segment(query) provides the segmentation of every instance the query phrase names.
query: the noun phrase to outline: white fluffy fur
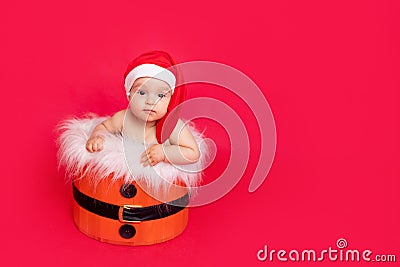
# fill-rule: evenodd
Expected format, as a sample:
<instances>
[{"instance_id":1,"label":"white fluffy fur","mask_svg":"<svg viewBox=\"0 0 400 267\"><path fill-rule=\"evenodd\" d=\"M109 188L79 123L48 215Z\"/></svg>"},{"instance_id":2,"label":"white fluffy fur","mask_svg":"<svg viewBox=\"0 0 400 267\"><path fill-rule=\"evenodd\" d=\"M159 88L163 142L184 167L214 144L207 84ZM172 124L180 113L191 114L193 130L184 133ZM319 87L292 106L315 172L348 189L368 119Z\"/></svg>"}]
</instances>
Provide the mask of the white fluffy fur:
<instances>
[{"instance_id":1,"label":"white fluffy fur","mask_svg":"<svg viewBox=\"0 0 400 267\"><path fill-rule=\"evenodd\" d=\"M109 117L99 117L93 113L83 118L75 118L65 120L59 124L58 128L60 135L58 140L59 148L58 156L60 166L65 164L66 170L66 174L73 179L78 179L84 176L87 171L94 173L95 183L113 174L113 180L119 179L123 179L126 183L134 181L139 182L146 182L147 186L153 189L158 190L165 185L169 185L174 182L181 181L189 187L197 186L201 181L202 171L206 163L207 147L204 141L203 133L198 132L195 128L193 124L188 125L199 147L201 154L199 161L195 163L186 165L172 165L168 163L161 162L152 167L150 166L145 167L140 164L140 155L145 151L145 146L137 141L125 139L120 135L115 135L110 133L106 134L103 150L97 152L91 153L86 150L86 143L94 127Z\"/></svg>"}]
</instances>

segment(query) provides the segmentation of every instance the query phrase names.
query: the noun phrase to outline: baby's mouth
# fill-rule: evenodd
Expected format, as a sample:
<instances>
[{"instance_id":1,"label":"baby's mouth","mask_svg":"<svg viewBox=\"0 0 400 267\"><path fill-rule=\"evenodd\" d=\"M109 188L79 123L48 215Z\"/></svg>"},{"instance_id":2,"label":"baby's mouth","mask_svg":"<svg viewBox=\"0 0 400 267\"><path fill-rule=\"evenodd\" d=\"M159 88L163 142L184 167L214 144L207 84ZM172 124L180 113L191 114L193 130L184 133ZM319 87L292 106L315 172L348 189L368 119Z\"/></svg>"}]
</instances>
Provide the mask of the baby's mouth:
<instances>
[{"instance_id":1,"label":"baby's mouth","mask_svg":"<svg viewBox=\"0 0 400 267\"><path fill-rule=\"evenodd\" d=\"M144 109L143 111L150 113L155 113L157 112L151 109Z\"/></svg>"}]
</instances>

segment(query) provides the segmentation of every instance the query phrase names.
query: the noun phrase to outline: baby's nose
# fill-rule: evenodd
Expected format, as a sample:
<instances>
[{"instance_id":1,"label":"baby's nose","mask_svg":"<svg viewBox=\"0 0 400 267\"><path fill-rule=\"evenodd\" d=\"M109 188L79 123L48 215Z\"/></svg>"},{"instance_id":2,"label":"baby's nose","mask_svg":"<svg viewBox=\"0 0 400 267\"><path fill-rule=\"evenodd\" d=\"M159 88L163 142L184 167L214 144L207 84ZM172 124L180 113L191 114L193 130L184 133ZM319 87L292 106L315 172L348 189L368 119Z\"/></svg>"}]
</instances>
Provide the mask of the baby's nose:
<instances>
[{"instance_id":1,"label":"baby's nose","mask_svg":"<svg viewBox=\"0 0 400 267\"><path fill-rule=\"evenodd\" d=\"M155 96L149 95L146 99L146 104L153 105L155 105L157 102L157 98Z\"/></svg>"}]
</instances>

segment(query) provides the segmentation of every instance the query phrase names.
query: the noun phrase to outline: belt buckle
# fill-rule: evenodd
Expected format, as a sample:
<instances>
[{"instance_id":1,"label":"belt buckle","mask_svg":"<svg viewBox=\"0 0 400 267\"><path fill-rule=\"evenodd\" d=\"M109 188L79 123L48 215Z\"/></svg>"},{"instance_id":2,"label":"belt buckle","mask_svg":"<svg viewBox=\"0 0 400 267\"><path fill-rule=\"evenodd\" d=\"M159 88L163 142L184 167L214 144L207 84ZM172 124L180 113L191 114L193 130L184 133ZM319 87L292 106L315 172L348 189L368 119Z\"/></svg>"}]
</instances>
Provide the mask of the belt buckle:
<instances>
[{"instance_id":1,"label":"belt buckle","mask_svg":"<svg viewBox=\"0 0 400 267\"><path fill-rule=\"evenodd\" d=\"M140 208L143 206L137 205L129 205L128 204L120 206L118 214L118 218L120 222L127 223L139 223L142 221L128 220L124 219L123 217L123 213L124 209L128 209L131 210L136 208Z\"/></svg>"}]
</instances>

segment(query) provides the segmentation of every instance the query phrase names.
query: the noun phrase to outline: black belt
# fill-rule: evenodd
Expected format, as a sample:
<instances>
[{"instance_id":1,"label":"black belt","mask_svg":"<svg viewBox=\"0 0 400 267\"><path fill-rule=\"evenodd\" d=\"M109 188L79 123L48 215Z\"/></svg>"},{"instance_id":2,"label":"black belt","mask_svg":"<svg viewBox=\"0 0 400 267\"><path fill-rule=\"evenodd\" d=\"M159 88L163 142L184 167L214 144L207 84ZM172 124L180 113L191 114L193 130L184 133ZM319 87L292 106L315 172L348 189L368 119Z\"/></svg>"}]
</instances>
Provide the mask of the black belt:
<instances>
[{"instance_id":1,"label":"black belt","mask_svg":"<svg viewBox=\"0 0 400 267\"><path fill-rule=\"evenodd\" d=\"M189 204L189 197L188 193L181 197L173 201L152 206L142 207L138 207L134 205L124 205L120 206L104 202L91 197L79 191L76 187L74 183L72 183L73 187L73 195L76 202L83 208L100 216L124 222L136 222L160 219L174 214L184 209Z\"/></svg>"}]
</instances>

